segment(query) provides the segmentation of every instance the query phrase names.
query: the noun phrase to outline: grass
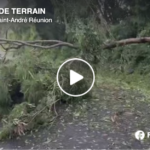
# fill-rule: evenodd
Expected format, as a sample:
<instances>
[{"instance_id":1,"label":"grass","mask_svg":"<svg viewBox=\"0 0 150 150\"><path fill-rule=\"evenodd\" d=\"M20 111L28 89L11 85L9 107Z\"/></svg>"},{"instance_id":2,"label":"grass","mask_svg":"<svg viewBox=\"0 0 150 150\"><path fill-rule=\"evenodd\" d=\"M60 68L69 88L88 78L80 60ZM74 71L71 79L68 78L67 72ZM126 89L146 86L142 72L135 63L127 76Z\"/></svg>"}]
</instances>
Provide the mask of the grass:
<instances>
[{"instance_id":1,"label":"grass","mask_svg":"<svg viewBox=\"0 0 150 150\"><path fill-rule=\"evenodd\" d=\"M99 85L104 83L107 84L114 86L120 86L125 89L130 89L137 90L142 93L148 97L149 97L150 93L150 75L141 75L136 73L132 74L118 73L114 73L110 71L103 70L99 70L96 77L97 84Z\"/></svg>"}]
</instances>

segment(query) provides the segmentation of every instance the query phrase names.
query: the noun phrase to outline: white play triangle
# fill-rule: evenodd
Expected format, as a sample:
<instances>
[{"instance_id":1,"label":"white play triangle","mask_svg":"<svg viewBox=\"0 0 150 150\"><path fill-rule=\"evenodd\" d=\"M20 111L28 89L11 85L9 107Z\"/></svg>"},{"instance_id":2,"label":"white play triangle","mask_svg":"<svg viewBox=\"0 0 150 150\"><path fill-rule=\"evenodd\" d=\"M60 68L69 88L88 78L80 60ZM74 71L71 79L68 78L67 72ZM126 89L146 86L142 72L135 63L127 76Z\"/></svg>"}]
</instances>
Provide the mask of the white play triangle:
<instances>
[{"instance_id":1,"label":"white play triangle","mask_svg":"<svg viewBox=\"0 0 150 150\"><path fill-rule=\"evenodd\" d=\"M72 85L83 79L84 77L76 72L72 70L70 70L70 85Z\"/></svg>"}]
</instances>

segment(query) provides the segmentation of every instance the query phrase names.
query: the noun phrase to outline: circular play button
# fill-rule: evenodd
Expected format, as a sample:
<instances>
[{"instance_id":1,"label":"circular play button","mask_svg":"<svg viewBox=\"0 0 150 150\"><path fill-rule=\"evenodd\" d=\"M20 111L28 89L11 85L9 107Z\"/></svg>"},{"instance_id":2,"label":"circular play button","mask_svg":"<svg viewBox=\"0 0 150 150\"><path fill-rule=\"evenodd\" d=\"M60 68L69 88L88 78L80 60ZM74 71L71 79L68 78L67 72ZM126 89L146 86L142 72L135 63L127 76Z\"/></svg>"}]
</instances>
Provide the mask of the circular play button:
<instances>
[{"instance_id":1,"label":"circular play button","mask_svg":"<svg viewBox=\"0 0 150 150\"><path fill-rule=\"evenodd\" d=\"M95 80L95 74L93 69L91 65L86 61L82 59L76 58L71 58L73 59L69 59L62 64L59 68L57 72L57 81L58 85L61 90L62 91L66 94L73 97L79 97L84 95L88 93L92 88L94 84Z\"/></svg>"}]
</instances>

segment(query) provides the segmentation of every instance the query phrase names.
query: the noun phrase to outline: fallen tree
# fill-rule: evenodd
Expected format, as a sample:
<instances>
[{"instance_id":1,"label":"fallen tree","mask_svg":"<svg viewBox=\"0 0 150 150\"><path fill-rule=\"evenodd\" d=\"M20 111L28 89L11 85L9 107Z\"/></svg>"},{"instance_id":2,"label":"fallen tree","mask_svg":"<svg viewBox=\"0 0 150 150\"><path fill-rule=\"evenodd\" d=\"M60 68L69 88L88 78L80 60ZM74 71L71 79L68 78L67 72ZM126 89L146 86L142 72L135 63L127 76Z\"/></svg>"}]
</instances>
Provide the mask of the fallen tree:
<instances>
[{"instance_id":1,"label":"fallen tree","mask_svg":"<svg viewBox=\"0 0 150 150\"><path fill-rule=\"evenodd\" d=\"M111 49L116 47L123 46L131 44L147 43L150 43L150 37L142 37L138 38L134 38L124 39L119 41L115 41L111 43L106 44L101 47L104 49Z\"/></svg>"},{"instance_id":2,"label":"fallen tree","mask_svg":"<svg viewBox=\"0 0 150 150\"><path fill-rule=\"evenodd\" d=\"M75 49L79 47L73 45L73 44L66 42L65 42L58 40L41 40L29 41L13 40L6 39L0 38L0 46L5 50L5 54L3 60L4 63L6 59L6 56L9 50L14 50L15 48L15 50L20 48L26 46L34 48L46 49L50 49L58 47L66 46L67 47L73 48Z\"/></svg>"},{"instance_id":3,"label":"fallen tree","mask_svg":"<svg viewBox=\"0 0 150 150\"><path fill-rule=\"evenodd\" d=\"M0 46L6 51L6 55L8 51L14 49L18 49L25 46L36 48L45 49L50 49L58 47L66 46L74 49L78 49L79 47L67 42L62 41L58 40L41 40L29 41L13 40L6 39L0 38ZM111 42L107 44L102 45L101 49L111 49L117 47L123 46L131 44L148 43L150 43L150 37L141 37L139 38L133 38L125 39L117 41ZM7 48L6 46L7 44Z\"/></svg>"},{"instance_id":4,"label":"fallen tree","mask_svg":"<svg viewBox=\"0 0 150 150\"><path fill-rule=\"evenodd\" d=\"M76 49L79 48L79 47L67 42L62 41L58 40L43 40L29 41L13 40L6 39L0 38L0 44L5 50L16 49L20 48L21 47L26 46L36 48L46 49L50 49L58 47L65 46ZM131 44L148 43L150 43L150 37L142 37L138 38L133 38L125 39L117 41L111 42L107 44L104 44L102 47L102 49L111 49L116 47L123 46ZM3 45L7 45L6 44L10 46L6 47Z\"/></svg>"},{"instance_id":5,"label":"fallen tree","mask_svg":"<svg viewBox=\"0 0 150 150\"><path fill-rule=\"evenodd\" d=\"M43 40L29 41L13 40L11 40L0 38L0 44L5 50L16 49L20 48L21 47L26 46L35 48L48 49L54 48L56 47L65 46L73 48L77 48L77 47L70 43L57 40ZM7 48L3 46L7 44L11 45L7 47Z\"/></svg>"}]
</instances>

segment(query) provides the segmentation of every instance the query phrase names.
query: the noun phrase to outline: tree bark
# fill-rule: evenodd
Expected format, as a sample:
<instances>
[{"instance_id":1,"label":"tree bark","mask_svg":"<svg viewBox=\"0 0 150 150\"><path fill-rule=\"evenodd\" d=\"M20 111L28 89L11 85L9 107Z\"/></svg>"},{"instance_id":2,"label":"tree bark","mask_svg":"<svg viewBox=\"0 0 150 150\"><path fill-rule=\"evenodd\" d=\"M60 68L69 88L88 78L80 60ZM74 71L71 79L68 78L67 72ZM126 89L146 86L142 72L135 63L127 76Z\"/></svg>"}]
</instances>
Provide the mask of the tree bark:
<instances>
[{"instance_id":1,"label":"tree bark","mask_svg":"<svg viewBox=\"0 0 150 150\"><path fill-rule=\"evenodd\" d=\"M106 44L103 46L101 47L104 49L111 49L117 47L123 46L131 44L147 43L150 43L150 37L142 37L140 38L133 38L125 39L118 41L114 41L116 42Z\"/></svg>"}]
</instances>

